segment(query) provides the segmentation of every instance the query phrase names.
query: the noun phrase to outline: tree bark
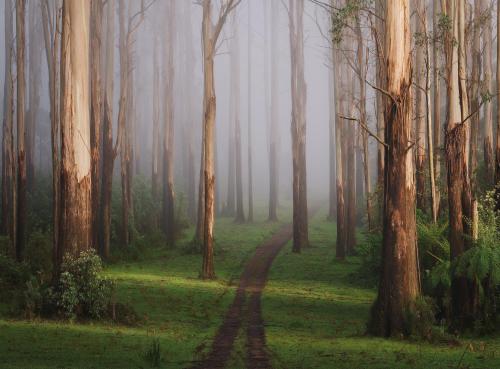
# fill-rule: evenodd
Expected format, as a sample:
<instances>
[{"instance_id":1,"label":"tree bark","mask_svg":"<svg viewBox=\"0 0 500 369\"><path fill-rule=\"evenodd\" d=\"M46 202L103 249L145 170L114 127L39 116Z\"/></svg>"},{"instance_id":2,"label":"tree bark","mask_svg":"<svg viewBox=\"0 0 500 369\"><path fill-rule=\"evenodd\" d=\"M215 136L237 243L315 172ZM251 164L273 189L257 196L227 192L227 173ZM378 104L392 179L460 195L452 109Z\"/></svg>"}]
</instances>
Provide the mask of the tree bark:
<instances>
[{"instance_id":1,"label":"tree bark","mask_svg":"<svg viewBox=\"0 0 500 369\"><path fill-rule=\"evenodd\" d=\"M248 160L248 215L247 220L249 223L253 222L253 175L252 152L252 49L251 10L251 4L252 3L248 2L248 76L247 80L248 86L248 109L247 107L248 115L247 119L248 135L248 154L247 152Z\"/></svg>"},{"instance_id":2,"label":"tree bark","mask_svg":"<svg viewBox=\"0 0 500 369\"><path fill-rule=\"evenodd\" d=\"M13 95L14 89L13 66L12 67L13 51L13 43L14 39L13 32L13 9L11 0L5 0L4 16L5 26L4 37L5 35L5 66L4 89L3 110L4 114L3 118L2 139L2 210L1 233L9 236L12 248L15 248L15 219L14 215L15 173L14 142L13 131L14 107L14 99Z\"/></svg>"},{"instance_id":3,"label":"tree bark","mask_svg":"<svg viewBox=\"0 0 500 369\"><path fill-rule=\"evenodd\" d=\"M496 145L495 174L496 192L497 210L500 210L500 109L497 109L497 130ZM497 63L496 67L497 77L497 91L500 91L500 42L497 42ZM497 21L497 41L500 40L500 23ZM497 6L497 20L500 19L500 7ZM497 106L500 99L499 95L497 97Z\"/></svg>"},{"instance_id":4,"label":"tree bark","mask_svg":"<svg viewBox=\"0 0 500 369\"><path fill-rule=\"evenodd\" d=\"M425 38L426 36L424 27L425 7L423 0L417 0L416 5L416 32L417 38L415 44L415 67L414 71L416 78L415 85L416 111L415 109L416 139L416 181L417 203L417 208L425 212L427 207L426 200L426 174L425 170L426 164L426 93L425 77L426 75L425 62Z\"/></svg>"},{"instance_id":5,"label":"tree bark","mask_svg":"<svg viewBox=\"0 0 500 369\"><path fill-rule=\"evenodd\" d=\"M167 8L168 20L166 26L166 44L164 44L165 68L165 102L164 109L163 152L164 177L163 192L163 213L164 231L168 245L173 246L175 242L175 224L174 211L175 207L174 203L175 199L174 186L174 105L173 99L174 65L175 33L174 25L175 17L175 1L168 1Z\"/></svg>"},{"instance_id":6,"label":"tree bark","mask_svg":"<svg viewBox=\"0 0 500 369\"><path fill-rule=\"evenodd\" d=\"M484 80L482 93L483 95L487 93L491 94L494 89L492 82L492 47L492 17L489 13L491 5L489 0L477 0L476 2L481 1L484 19L483 33L484 47L484 57L483 61L484 75ZM491 102L487 102L484 106L484 147L483 145L485 168L486 166L487 179L490 184L494 182L495 171L493 147L493 109ZM478 130L478 124L475 128L472 122L472 130ZM481 62L474 58L474 59L476 64ZM477 47L480 50L479 40ZM472 170L476 168L471 168L471 172L474 173Z\"/></svg>"},{"instance_id":7,"label":"tree bark","mask_svg":"<svg viewBox=\"0 0 500 369\"><path fill-rule=\"evenodd\" d=\"M25 10L26 4L24 0L16 0L16 46L17 76L17 196L16 203L17 207L16 212L16 229L17 233L16 238L16 259L21 262L23 259L26 240L27 210L27 184L26 149L25 104L25 89L26 85L25 78Z\"/></svg>"},{"instance_id":8,"label":"tree bark","mask_svg":"<svg viewBox=\"0 0 500 369\"><path fill-rule=\"evenodd\" d=\"M240 115L240 67L239 32L235 13L234 11L232 16L233 30L233 36L231 49L231 66L232 72L231 76L232 84L232 91L231 95L234 100L233 115L231 118L233 122L234 132L235 169L236 189L236 207L235 222L239 223L243 223L245 220L243 200L242 160L241 130Z\"/></svg>"},{"instance_id":9,"label":"tree bark","mask_svg":"<svg viewBox=\"0 0 500 369\"><path fill-rule=\"evenodd\" d=\"M215 203L214 199L215 191L214 139L216 108L216 100L214 78L214 59L217 41L228 15L240 2L239 0L229 0L221 5L219 16L216 25L212 24L212 0L203 0L202 39L203 54L204 90L203 107L204 113L203 136L203 161L204 179L203 183L204 187L203 232L203 258L201 276L202 279L215 279L214 260L213 229L215 221Z\"/></svg>"},{"instance_id":10,"label":"tree bark","mask_svg":"<svg viewBox=\"0 0 500 369\"><path fill-rule=\"evenodd\" d=\"M92 242L91 246L98 250L100 249L99 244L99 228L100 220L98 216L99 212L100 188L100 182L101 178L100 171L101 165L100 156L101 150L102 130L101 126L102 122L101 73L101 55L102 21L103 5L102 0L91 0L91 34L90 38L91 48L91 69L90 74L91 82L91 128L90 132L91 152L92 190L91 188L92 214Z\"/></svg>"},{"instance_id":11,"label":"tree bark","mask_svg":"<svg viewBox=\"0 0 500 369\"><path fill-rule=\"evenodd\" d=\"M278 94L279 85L278 74L278 34L277 25L279 21L279 4L276 2L271 2L271 66L270 70L271 90L270 117L269 126L270 124L269 151L269 178L270 182L269 197L269 209L268 220L273 222L278 220L277 214L278 198L278 185L279 177L278 154L279 147L278 134L279 119L278 112L279 105ZM266 63L268 62L266 57Z\"/></svg>"},{"instance_id":12,"label":"tree bark","mask_svg":"<svg viewBox=\"0 0 500 369\"><path fill-rule=\"evenodd\" d=\"M306 119L305 115L306 103L306 86L304 78L304 50L303 27L304 0L289 1L289 2L290 51L291 59L291 80L292 114L291 121L293 169L293 252L300 253L302 249L309 246L308 234L307 193L307 187L306 156L305 150L306 140Z\"/></svg>"},{"instance_id":13,"label":"tree bark","mask_svg":"<svg viewBox=\"0 0 500 369\"><path fill-rule=\"evenodd\" d=\"M37 145L36 138L36 132L40 101L41 69L41 48L42 44L41 19L38 12L40 4L39 2L29 1L29 17L28 70L28 107L26 119L26 155L27 177L27 189L34 189L35 167L35 154Z\"/></svg>"},{"instance_id":14,"label":"tree bark","mask_svg":"<svg viewBox=\"0 0 500 369\"><path fill-rule=\"evenodd\" d=\"M55 2L51 8L49 1L45 0L41 6L44 37L49 80L50 111L51 129L52 178L52 199L53 233L52 238L53 244L52 257L54 266L58 266L59 244L60 204L60 75L59 60L61 43L60 42L60 28L61 18L59 2ZM54 276L58 275L58 270L55 270Z\"/></svg>"},{"instance_id":15,"label":"tree bark","mask_svg":"<svg viewBox=\"0 0 500 369\"><path fill-rule=\"evenodd\" d=\"M441 159L442 161L441 151L442 147L441 132L442 125L441 120L441 81L440 74L442 61L439 40L435 37L433 41L433 62L434 60L433 77L434 92L433 99L433 157L434 167L435 195L434 202L436 219L440 211L440 206L441 198L439 189L441 174ZM438 18L442 11L440 2L434 0L433 5L433 31L438 33L439 23Z\"/></svg>"},{"instance_id":16,"label":"tree bark","mask_svg":"<svg viewBox=\"0 0 500 369\"><path fill-rule=\"evenodd\" d=\"M464 37L464 15L465 7L464 0L449 0L446 11L451 20L451 32L446 33L445 45L447 77L448 103L447 122L445 140L445 147L448 176L449 234L451 260L454 260L466 250L466 238L470 231L466 218L471 220L471 197L469 180L468 161L469 153L467 149L468 141L468 134L467 130L470 123L463 120L468 116L467 92L462 78L465 70ZM451 305L454 327L462 328L470 323L472 312L471 302L472 298L471 289L465 277L452 279L451 296L452 300ZM458 41L458 47L454 44Z\"/></svg>"},{"instance_id":17,"label":"tree bark","mask_svg":"<svg viewBox=\"0 0 500 369\"><path fill-rule=\"evenodd\" d=\"M89 87L89 19L90 12L89 3L85 0L64 0L63 7L63 25L61 57L61 92L62 96L61 109L61 190L60 237L59 242L60 248L58 257L59 263L66 253L76 255L91 247L90 233L91 229L91 154L89 150L90 146Z\"/></svg>"},{"instance_id":18,"label":"tree bark","mask_svg":"<svg viewBox=\"0 0 500 369\"><path fill-rule=\"evenodd\" d=\"M416 237L415 194L415 183L413 163L413 149L410 142L412 126L411 113L411 57L411 36L409 3L404 0L396 0L387 3L385 18L385 65L387 69L387 91L391 96L386 107L386 126L385 141L387 145L385 156L386 174L384 185L384 219L382 265L382 270L377 299L373 307L370 328L372 333L383 336L394 336L404 333L405 313L412 305L419 292L419 282Z\"/></svg>"},{"instance_id":19,"label":"tree bark","mask_svg":"<svg viewBox=\"0 0 500 369\"><path fill-rule=\"evenodd\" d=\"M333 82L335 101L335 145L336 183L336 222L337 226L336 245L336 258L341 259L345 258L347 249L346 224L345 194L344 189L344 167L343 163L345 154L343 153L344 129L343 131L344 123L340 116L342 113L342 101L340 83L342 77L341 70L339 50L332 47L333 71L334 71Z\"/></svg>"},{"instance_id":20,"label":"tree bark","mask_svg":"<svg viewBox=\"0 0 500 369\"><path fill-rule=\"evenodd\" d=\"M105 43L106 47L105 56L105 73L103 103L103 163L101 201L101 205L100 216L102 224L102 246L101 250L103 258L109 258L110 250L111 226L111 204L113 173L114 162L116 157L116 151L113 146L113 116L114 68L114 46L115 0L107 0Z\"/></svg>"}]
</instances>

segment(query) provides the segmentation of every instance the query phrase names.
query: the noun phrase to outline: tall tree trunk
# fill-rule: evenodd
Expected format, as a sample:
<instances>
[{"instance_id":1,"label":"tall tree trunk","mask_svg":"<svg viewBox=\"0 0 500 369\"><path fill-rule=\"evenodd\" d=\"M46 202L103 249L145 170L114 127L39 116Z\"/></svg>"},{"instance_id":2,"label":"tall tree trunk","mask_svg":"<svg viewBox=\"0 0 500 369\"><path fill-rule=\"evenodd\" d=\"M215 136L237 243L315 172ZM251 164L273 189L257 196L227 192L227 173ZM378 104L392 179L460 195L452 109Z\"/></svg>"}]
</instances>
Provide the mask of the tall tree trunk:
<instances>
[{"instance_id":1,"label":"tall tree trunk","mask_svg":"<svg viewBox=\"0 0 500 369\"><path fill-rule=\"evenodd\" d=\"M495 175L497 206L496 205L497 210L500 210L500 109L497 109L497 131L496 144ZM498 42L500 39L500 23L497 21L497 63L496 67L497 77L496 81L497 85L497 91L500 91L500 42ZM497 6L497 20L500 18L500 6ZM500 96L497 96L497 105L500 100Z\"/></svg>"},{"instance_id":2,"label":"tall tree trunk","mask_svg":"<svg viewBox=\"0 0 500 369\"><path fill-rule=\"evenodd\" d=\"M203 260L202 265L201 278L206 279L215 279L214 260L213 231L215 220L215 178L214 155L214 139L216 108L216 100L214 78L214 59L217 41L223 26L229 13L239 4L239 0L230 0L220 5L221 7L216 25L212 24L212 0L203 0L202 5L203 9L202 32L204 86L203 109L204 113L203 136L203 163L204 179L203 183L204 187L203 232Z\"/></svg>"},{"instance_id":3,"label":"tall tree trunk","mask_svg":"<svg viewBox=\"0 0 500 369\"><path fill-rule=\"evenodd\" d=\"M13 55L13 9L11 0L5 0L4 16L5 26L4 37L5 35L5 66L4 89L3 111L2 144L2 210L1 233L9 236L13 249L15 246L15 231L14 202L15 168L13 127L14 109L14 99L13 97L14 85L12 61Z\"/></svg>"},{"instance_id":4,"label":"tall tree trunk","mask_svg":"<svg viewBox=\"0 0 500 369\"><path fill-rule=\"evenodd\" d=\"M91 155L92 189L91 188L92 214L92 242L91 246L98 250L100 249L99 244L99 228L100 220L98 216L99 212L100 188L100 172L101 164L100 157L101 149L102 131L101 127L102 111L101 90L102 86L101 79L101 57L102 19L103 5L102 0L91 0L91 34L90 38L91 48L91 69L90 73L91 79L91 127L90 131Z\"/></svg>"},{"instance_id":5,"label":"tall tree trunk","mask_svg":"<svg viewBox=\"0 0 500 369\"><path fill-rule=\"evenodd\" d=\"M412 305L419 293L419 282L416 240L415 185L413 162L413 149L410 142L412 126L411 111L411 36L409 3L404 0L394 0L386 4L385 25L385 65L387 69L387 91L391 96L386 107L386 124L385 141L388 145L386 149L386 175L384 185L384 217L382 269L377 299L373 307L370 328L372 333L383 336L394 336L402 334L404 330L406 312Z\"/></svg>"},{"instance_id":6,"label":"tall tree trunk","mask_svg":"<svg viewBox=\"0 0 500 369\"><path fill-rule=\"evenodd\" d=\"M52 206L53 226L53 246L52 257L54 266L58 266L59 244L60 204L60 76L59 59L61 43L60 42L60 28L61 18L59 2L55 2L51 8L49 1L45 0L41 6L44 37L49 80L50 111L51 129L52 178L52 196L53 202ZM55 270L54 276L58 275L58 270Z\"/></svg>"},{"instance_id":7,"label":"tall tree trunk","mask_svg":"<svg viewBox=\"0 0 500 369\"><path fill-rule=\"evenodd\" d=\"M347 223L346 228L347 232L346 249L347 254L353 254L356 244L356 229L357 193L356 189L358 184L356 180L357 163L355 143L357 135L357 126L347 121L346 154L346 173L345 180L347 191L347 200L346 217ZM348 76L348 81L351 82L351 86L349 86L351 94L348 99L349 116L355 116L356 102L354 96L356 79L354 78L352 69L350 67L347 72Z\"/></svg>"},{"instance_id":8,"label":"tall tree trunk","mask_svg":"<svg viewBox=\"0 0 500 369\"><path fill-rule=\"evenodd\" d=\"M16 0L16 37L17 85L17 181L17 196L16 203L17 207L16 214L16 229L17 233L16 238L16 259L20 262L23 258L26 240L27 206L27 179L26 156L26 149L25 110L25 29L25 0Z\"/></svg>"},{"instance_id":9,"label":"tall tree trunk","mask_svg":"<svg viewBox=\"0 0 500 369\"><path fill-rule=\"evenodd\" d=\"M110 250L111 226L111 204L113 173L114 162L116 157L116 151L113 145L113 118L114 68L114 58L115 0L107 0L105 43L106 47L105 56L105 73L103 103L103 158L101 211L102 233L102 246L101 250L103 258L109 258Z\"/></svg>"},{"instance_id":10,"label":"tall tree trunk","mask_svg":"<svg viewBox=\"0 0 500 369\"><path fill-rule=\"evenodd\" d=\"M481 54L481 45L480 41L481 37L480 27L481 7L481 0L474 1L474 11L472 45L472 66L470 86L470 111L476 111L477 113L470 118L471 122L471 141L470 158L471 172L470 179L473 192L475 192L476 186L476 174L478 158L478 135L480 118L479 113L479 102L480 76Z\"/></svg>"},{"instance_id":11,"label":"tall tree trunk","mask_svg":"<svg viewBox=\"0 0 500 369\"><path fill-rule=\"evenodd\" d=\"M358 16L356 26L356 33L358 41L357 55L357 59L359 71L358 75L359 89L359 101L360 121L363 126L367 127L368 125L366 114L366 95L367 63L367 56L365 53L365 48L363 40L363 36L359 17ZM369 169L368 137L366 130L361 130L362 151L363 165L363 174L365 191L364 195L366 204L366 211L368 232L372 230L372 217L371 194L371 181Z\"/></svg>"},{"instance_id":12,"label":"tall tree trunk","mask_svg":"<svg viewBox=\"0 0 500 369\"><path fill-rule=\"evenodd\" d=\"M279 120L278 111L279 106L278 93L278 44L278 34L277 25L279 21L279 4L275 2L271 2L271 66L270 71L271 89L270 118L269 123L270 127L269 148L269 178L270 182L269 197L269 208L268 221L277 221L278 191L279 172L278 159L279 142L278 135ZM269 61L266 57L266 63Z\"/></svg>"},{"instance_id":13,"label":"tall tree trunk","mask_svg":"<svg viewBox=\"0 0 500 369\"><path fill-rule=\"evenodd\" d=\"M336 94L338 90L335 85L338 74L334 70L337 66L334 60L335 51L333 49L333 43L332 46L332 63L329 70L329 82L328 86L329 98L329 206L327 219L331 221L336 220L337 198L336 180L337 176L336 169L336 137L335 133L337 116L338 116L337 107L337 98Z\"/></svg>"},{"instance_id":14,"label":"tall tree trunk","mask_svg":"<svg viewBox=\"0 0 500 369\"><path fill-rule=\"evenodd\" d=\"M159 69L158 54L157 50L158 46L158 41L155 36L154 44L153 63L153 120L152 153L152 171L151 175L152 185L152 196L155 201L159 201L159 191L160 181L159 164L160 152L159 148L160 144L160 93L159 81L160 75Z\"/></svg>"},{"instance_id":15,"label":"tall tree trunk","mask_svg":"<svg viewBox=\"0 0 500 369\"><path fill-rule=\"evenodd\" d=\"M416 133L416 180L417 206L421 211L426 211L426 175L425 171L426 163L426 101L425 78L426 74L425 65L425 31L423 26L425 21L425 5L423 0L417 0L416 5L416 10L417 14L415 19L417 39L415 43L415 67L414 71L416 79L415 84L415 91L416 109L415 113Z\"/></svg>"},{"instance_id":16,"label":"tall tree trunk","mask_svg":"<svg viewBox=\"0 0 500 369\"><path fill-rule=\"evenodd\" d=\"M164 231L166 235L167 243L172 247L175 241L174 196L174 105L173 97L174 67L174 52L175 46L174 42L175 38L174 30L175 12L175 1L168 1L167 8L168 20L166 26L166 44L164 44L165 66L165 76L164 74L165 84L164 126L163 157L164 171L163 200L163 213Z\"/></svg>"},{"instance_id":17,"label":"tall tree trunk","mask_svg":"<svg viewBox=\"0 0 500 369\"><path fill-rule=\"evenodd\" d=\"M386 71L384 63L385 53L385 41L384 22L383 18L385 13L385 0L377 0L375 4L376 15L375 24L375 37L377 54L376 59L376 81L378 86L383 89L385 88L386 76ZM383 145L379 143L377 146L377 191L379 223L381 224L383 220L382 216L384 204L383 197L385 162L385 149ZM384 95L377 90L376 97L377 121L377 135L381 138L385 136L385 106L386 104Z\"/></svg>"},{"instance_id":18,"label":"tall tree trunk","mask_svg":"<svg viewBox=\"0 0 500 369\"><path fill-rule=\"evenodd\" d=\"M248 113L247 121L248 133L248 151L247 155L248 159L248 215L247 220L249 223L253 222L253 175L252 152L252 49L251 10L251 4L252 3L248 2L248 76L247 80L248 88L248 105L247 109Z\"/></svg>"},{"instance_id":19,"label":"tall tree trunk","mask_svg":"<svg viewBox=\"0 0 500 369\"><path fill-rule=\"evenodd\" d=\"M90 145L89 88L89 21L90 9L88 0L64 0L63 9L63 25L61 59L61 92L62 96L61 109L61 150L62 154L61 181L61 190L60 237L59 241L60 249L58 260L61 261L64 254L78 255L81 251L89 249L91 245L91 157L89 150Z\"/></svg>"},{"instance_id":20,"label":"tall tree trunk","mask_svg":"<svg viewBox=\"0 0 500 369\"><path fill-rule=\"evenodd\" d=\"M203 230L203 260L201 277L204 279L215 279L214 260L213 235L214 217L215 170L214 165L214 134L216 110L216 101L214 81L214 56L215 48L213 34L211 15L212 11L212 5L210 0L203 1L203 20L202 25L204 73L204 100L203 98L204 112L203 145L203 185L204 189Z\"/></svg>"},{"instance_id":21,"label":"tall tree trunk","mask_svg":"<svg viewBox=\"0 0 500 369\"><path fill-rule=\"evenodd\" d=\"M307 190L306 153L305 155L306 135L306 119L305 115L306 103L306 86L304 78L304 50L303 27L304 0L290 0L289 6L290 47L291 63L292 119L291 125L292 139L293 173L293 252L300 253L303 248L308 247Z\"/></svg>"},{"instance_id":22,"label":"tall tree trunk","mask_svg":"<svg viewBox=\"0 0 500 369\"><path fill-rule=\"evenodd\" d=\"M449 234L451 257L453 261L466 250L466 236L470 233L466 218L471 219L471 197L469 184L468 161L469 154L467 149L468 141L467 126L471 123L464 121L468 114L468 106L466 90L462 79L465 68L464 61L464 15L465 7L464 0L449 0L446 11L451 20L451 31L446 35L445 44L447 78L448 102L447 123L445 141L445 146L448 176ZM460 328L470 323L468 321L472 312L470 302L472 298L469 284L465 277L452 279L452 298L451 307L455 327ZM458 47L454 44L458 41Z\"/></svg>"},{"instance_id":23,"label":"tall tree trunk","mask_svg":"<svg viewBox=\"0 0 500 369\"><path fill-rule=\"evenodd\" d=\"M41 29L41 18L39 12L40 2L30 1L28 11L29 15L28 62L28 78L29 82L28 89L28 107L26 121L26 155L27 177L27 186L30 190L34 188L35 168L36 136L36 132L40 99L41 69L41 50L42 42L41 38L42 34Z\"/></svg>"},{"instance_id":24,"label":"tall tree trunk","mask_svg":"<svg viewBox=\"0 0 500 369\"><path fill-rule=\"evenodd\" d=\"M240 117L240 67L239 32L237 22L236 13L234 12L232 16L233 30L233 36L231 50L232 55L231 62L231 66L232 72L231 76L232 84L232 91L231 95L234 100L233 116L229 119L233 119L234 129L234 139L235 161L236 196L236 211L235 220L237 223L241 223L245 221L243 198L242 162L241 128Z\"/></svg>"},{"instance_id":25,"label":"tall tree trunk","mask_svg":"<svg viewBox=\"0 0 500 369\"><path fill-rule=\"evenodd\" d=\"M489 12L490 10L491 2L487 0L476 0L476 2L481 1L483 10L484 20L483 36L484 44L484 62L483 66L484 70L484 82L482 94L490 93L491 94L494 89L492 83L492 47L492 17ZM484 158L488 182L493 183L495 173L493 147L494 143L493 138L493 111L491 102L487 102L484 107ZM475 63L479 65L480 61L475 58ZM479 41L477 47L480 51ZM477 126L471 128L478 130Z\"/></svg>"},{"instance_id":26,"label":"tall tree trunk","mask_svg":"<svg viewBox=\"0 0 500 369\"><path fill-rule=\"evenodd\" d=\"M441 173L441 151L442 147L441 132L442 125L441 122L441 80L440 76L441 70L442 60L439 40L435 37L433 41L433 62L434 60L433 77L434 92L433 99L433 144L434 180L436 184L434 193L435 195L434 202L436 218L439 213L441 198L439 188ZM439 23L439 16L441 13L441 4L437 1L433 1L433 31L438 33Z\"/></svg>"},{"instance_id":27,"label":"tall tree trunk","mask_svg":"<svg viewBox=\"0 0 500 369\"><path fill-rule=\"evenodd\" d=\"M345 203L344 180L345 172L343 162L345 155L343 152L344 130L343 131L344 121L339 117L342 113L342 99L341 86L340 82L342 77L339 50L332 47L333 73L334 71L333 84L335 99L335 145L336 183L336 201L337 205L336 210L336 222L337 226L336 247L336 257L339 259L344 259L346 255L347 244L346 229L346 214Z\"/></svg>"}]
</instances>

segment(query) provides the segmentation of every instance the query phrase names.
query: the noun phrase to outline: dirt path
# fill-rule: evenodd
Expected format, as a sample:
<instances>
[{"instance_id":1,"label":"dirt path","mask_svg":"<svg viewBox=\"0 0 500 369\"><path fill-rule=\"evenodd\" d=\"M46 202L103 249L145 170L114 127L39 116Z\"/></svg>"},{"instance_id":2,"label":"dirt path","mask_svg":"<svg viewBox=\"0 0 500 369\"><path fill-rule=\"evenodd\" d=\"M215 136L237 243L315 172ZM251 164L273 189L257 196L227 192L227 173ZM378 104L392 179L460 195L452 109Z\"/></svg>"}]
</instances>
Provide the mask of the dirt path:
<instances>
[{"instance_id":1,"label":"dirt path","mask_svg":"<svg viewBox=\"0 0 500 369\"><path fill-rule=\"evenodd\" d=\"M230 356L240 328L245 324L247 338L246 347L247 355L245 361L248 369L266 369L271 368L268 352L266 346L265 332L261 307L261 295L267 280L268 273L274 259L282 248L292 238L292 226L289 224L284 226L269 239L257 248L254 255L247 263L241 276L236 295L215 337L209 354L201 361L194 364L191 369L220 369L224 368Z\"/></svg>"}]
</instances>

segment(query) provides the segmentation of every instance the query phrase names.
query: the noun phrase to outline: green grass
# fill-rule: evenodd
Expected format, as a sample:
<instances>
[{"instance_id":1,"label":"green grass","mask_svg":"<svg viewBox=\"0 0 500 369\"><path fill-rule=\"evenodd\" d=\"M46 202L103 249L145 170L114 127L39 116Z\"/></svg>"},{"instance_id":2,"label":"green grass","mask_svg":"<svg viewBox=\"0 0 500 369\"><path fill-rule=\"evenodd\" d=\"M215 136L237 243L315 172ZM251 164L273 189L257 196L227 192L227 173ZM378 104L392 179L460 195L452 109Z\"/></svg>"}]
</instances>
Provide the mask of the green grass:
<instances>
[{"instance_id":1,"label":"green grass","mask_svg":"<svg viewBox=\"0 0 500 369\"><path fill-rule=\"evenodd\" d=\"M213 281L201 281L198 277L201 265L201 255L187 255L182 250L192 237L193 230L188 231L176 250L154 249L149 251L140 262L121 262L105 267L105 274L117 282L116 301L131 304L143 320L137 327L116 326L110 323L77 323L50 321L30 321L12 320L0 317L0 368L31 369L76 368L80 369L101 368L135 368L148 367L143 357L156 336L160 341L164 368L184 368L195 358L210 348L211 340L233 298L237 281L245 262L259 244L291 218L284 212L280 212L280 223L266 223L266 212L257 210L254 223L238 225L228 218L217 219L215 232L216 246L215 266L217 279Z\"/></svg>"},{"instance_id":2,"label":"green grass","mask_svg":"<svg viewBox=\"0 0 500 369\"><path fill-rule=\"evenodd\" d=\"M362 287L356 281L355 271L360 262L355 256L343 261L335 260L335 226L326 221L325 212L320 212L310 221L310 238L312 247L305 250L299 255L291 253L291 243L282 251L273 264L263 299L264 318L266 322L267 342L271 351L275 368L292 369L317 369L344 368L348 369L437 368L482 368L487 369L500 368L500 336L477 339L464 338L461 345L457 347L399 340L393 339L389 340L370 337L364 334L371 305L377 291Z\"/></svg>"},{"instance_id":3,"label":"green grass","mask_svg":"<svg viewBox=\"0 0 500 369\"><path fill-rule=\"evenodd\" d=\"M105 273L117 282L116 301L132 305L143 320L138 326L128 327L105 323L75 323L43 320L31 321L13 320L0 316L0 368L19 369L47 369L70 368L75 369L148 368L143 356L156 337L160 341L163 368L186 368L191 360L198 358L209 349L214 335L234 295L237 279L246 261L260 243L271 235L283 223L267 224L265 211L257 211L255 224L237 225L227 218L217 220L215 233L216 241L216 267L217 280L206 282L198 279L202 256L184 254L182 250L193 234L191 229L175 250L155 249L149 251L142 260L135 262L120 262L106 266ZM272 267L269 282L263 294L263 311L266 324L267 339L275 369L365 368L486 368L500 368L500 340L498 336L478 339L464 338L460 347L374 338L363 335L370 306L376 291L358 286L353 274L359 263L358 258L349 258L343 262L336 261L334 255L335 226L327 221L324 212L320 212L310 221L310 237L312 246L299 255L291 253L291 243L279 254ZM234 369L244 368L246 334L241 330L227 368ZM280 215L282 222L290 221L289 210L285 208Z\"/></svg>"}]
</instances>

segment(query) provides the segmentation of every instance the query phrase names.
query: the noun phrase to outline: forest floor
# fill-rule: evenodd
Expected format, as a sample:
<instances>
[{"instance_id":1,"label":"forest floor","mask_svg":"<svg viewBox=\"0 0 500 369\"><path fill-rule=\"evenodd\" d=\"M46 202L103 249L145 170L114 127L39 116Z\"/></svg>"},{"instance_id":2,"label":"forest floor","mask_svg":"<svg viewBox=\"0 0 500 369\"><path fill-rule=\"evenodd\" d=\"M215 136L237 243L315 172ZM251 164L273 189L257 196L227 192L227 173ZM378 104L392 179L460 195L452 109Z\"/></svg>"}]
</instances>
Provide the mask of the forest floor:
<instances>
[{"instance_id":1,"label":"forest floor","mask_svg":"<svg viewBox=\"0 0 500 369\"><path fill-rule=\"evenodd\" d=\"M117 282L116 301L130 304L141 317L141 323L131 327L109 323L67 322L44 320L24 321L0 316L0 368L32 369L149 368L145 355L154 339L159 339L162 355L162 368L187 368L208 358L216 336L237 295L240 276L259 246L269 245L268 240L290 222L289 209L281 209L279 223L267 223L265 211L257 212L255 224L234 224L231 219L218 219L216 227L216 281L199 281L200 255L185 253L191 232L187 232L176 250L152 249L141 260L115 263L106 267L106 274ZM460 338L460 345L432 344L419 341L385 340L364 335L366 321L376 291L357 283L355 271L359 266L359 259L353 256L342 263L334 258L335 227L327 220L324 210L318 212L310 222L311 246L299 255L291 253L291 242L287 242L270 267L266 288L262 291L261 314L266 342L265 356L275 369L368 368L418 368L489 369L500 368L500 336ZM248 363L247 331L244 324L235 331L225 368L230 369L246 368Z\"/></svg>"}]
</instances>

